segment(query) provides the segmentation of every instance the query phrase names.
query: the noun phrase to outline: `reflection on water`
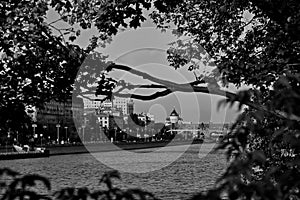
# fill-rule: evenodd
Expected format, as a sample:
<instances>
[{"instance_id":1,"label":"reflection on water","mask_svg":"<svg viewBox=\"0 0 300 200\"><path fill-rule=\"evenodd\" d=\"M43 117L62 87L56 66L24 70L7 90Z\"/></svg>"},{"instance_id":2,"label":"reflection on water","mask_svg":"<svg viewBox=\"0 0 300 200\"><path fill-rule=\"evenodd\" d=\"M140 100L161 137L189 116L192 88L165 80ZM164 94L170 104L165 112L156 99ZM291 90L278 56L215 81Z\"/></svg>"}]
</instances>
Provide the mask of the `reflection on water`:
<instances>
[{"instance_id":1,"label":"reflection on water","mask_svg":"<svg viewBox=\"0 0 300 200\"><path fill-rule=\"evenodd\" d=\"M92 190L97 189L99 180L104 172L112 169L111 166L121 171L128 171L129 168L137 171L150 170L155 169L163 164L168 162L166 155L172 155L184 148L179 146L173 146L163 151L157 151L156 156L146 158L143 160L138 160L133 157L128 157L127 154L121 151L105 153L87 154L80 154L57 156L53 156L45 158L5 161L0 161L0 167L8 167L24 174L29 173L36 173L47 177L51 180L53 192L64 187L87 187ZM154 193L158 197L164 199L185 199L198 192L212 187L216 179L225 169L226 165L226 161L223 153L208 153L211 149L211 144L203 144L201 149L199 145L193 145L179 158L174 162L162 169L145 173L131 173L121 172L122 180L115 183L122 188L141 188ZM110 162L109 167L96 159L105 158ZM145 154L149 151L145 150L135 150L140 154Z\"/></svg>"}]
</instances>

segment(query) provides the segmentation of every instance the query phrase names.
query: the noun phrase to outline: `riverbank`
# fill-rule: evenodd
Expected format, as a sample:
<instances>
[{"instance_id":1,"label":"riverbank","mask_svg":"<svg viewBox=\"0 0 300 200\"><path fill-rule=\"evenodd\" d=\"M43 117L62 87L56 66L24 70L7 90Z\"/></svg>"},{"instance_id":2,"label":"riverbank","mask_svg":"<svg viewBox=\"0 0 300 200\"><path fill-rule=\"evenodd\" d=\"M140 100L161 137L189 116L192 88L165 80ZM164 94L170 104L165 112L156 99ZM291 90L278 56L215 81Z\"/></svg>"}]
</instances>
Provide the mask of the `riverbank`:
<instances>
[{"instance_id":1,"label":"riverbank","mask_svg":"<svg viewBox=\"0 0 300 200\"><path fill-rule=\"evenodd\" d=\"M59 155L77 154L101 152L115 151L126 150L130 150L145 149L163 147L168 145L169 146L177 146L182 145L197 144L204 143L201 141L158 141L154 142L150 142L132 143L95 143L80 145L73 145L55 146L51 146L46 148L50 151L50 156Z\"/></svg>"},{"instance_id":2,"label":"riverbank","mask_svg":"<svg viewBox=\"0 0 300 200\"><path fill-rule=\"evenodd\" d=\"M50 156L60 155L77 154L91 153L100 152L106 152L113 151L128 150L126 151L141 149L157 148L167 146L177 146L182 145L199 144L204 142L202 141L190 141L192 140L175 141L171 140L173 141L166 141L144 142L135 142L125 143L127 142L115 143L105 142L99 143L73 144L56 145L46 146L46 149L50 151ZM0 152L4 153L8 152L12 152L13 150L11 146L7 146L9 147L0 147ZM206 140L205 143L210 143L212 142Z\"/></svg>"}]
</instances>

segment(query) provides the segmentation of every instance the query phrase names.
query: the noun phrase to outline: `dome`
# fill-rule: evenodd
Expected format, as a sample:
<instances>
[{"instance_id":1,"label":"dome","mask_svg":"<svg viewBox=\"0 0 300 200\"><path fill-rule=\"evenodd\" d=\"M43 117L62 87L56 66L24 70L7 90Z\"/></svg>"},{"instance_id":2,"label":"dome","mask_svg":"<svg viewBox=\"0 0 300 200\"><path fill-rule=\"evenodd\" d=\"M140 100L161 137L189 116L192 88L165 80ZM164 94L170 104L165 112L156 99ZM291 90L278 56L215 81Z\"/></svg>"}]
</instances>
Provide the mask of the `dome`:
<instances>
[{"instance_id":1,"label":"dome","mask_svg":"<svg viewBox=\"0 0 300 200\"><path fill-rule=\"evenodd\" d=\"M175 116L179 117L178 113L176 112L175 108L174 108L170 115L171 116Z\"/></svg>"}]
</instances>

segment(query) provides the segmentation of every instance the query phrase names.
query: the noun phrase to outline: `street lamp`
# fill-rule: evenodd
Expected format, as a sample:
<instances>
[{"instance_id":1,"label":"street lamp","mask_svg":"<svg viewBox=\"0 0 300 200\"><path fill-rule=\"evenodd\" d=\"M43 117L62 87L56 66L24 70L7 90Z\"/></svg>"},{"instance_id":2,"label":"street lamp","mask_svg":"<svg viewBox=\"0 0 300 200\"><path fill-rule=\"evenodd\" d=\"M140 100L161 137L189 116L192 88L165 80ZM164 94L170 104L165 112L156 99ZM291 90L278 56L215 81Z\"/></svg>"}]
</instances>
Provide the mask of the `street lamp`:
<instances>
[{"instance_id":1,"label":"street lamp","mask_svg":"<svg viewBox=\"0 0 300 200\"><path fill-rule=\"evenodd\" d=\"M36 134L34 134L34 135L35 140L33 141L37 142L38 135Z\"/></svg>"},{"instance_id":2,"label":"street lamp","mask_svg":"<svg viewBox=\"0 0 300 200\"><path fill-rule=\"evenodd\" d=\"M46 136L46 130L47 126L45 125L43 125L44 133L43 131L45 138Z\"/></svg>"},{"instance_id":3,"label":"street lamp","mask_svg":"<svg viewBox=\"0 0 300 200\"><path fill-rule=\"evenodd\" d=\"M19 143L19 136L18 131L16 131L17 137L17 143Z\"/></svg>"},{"instance_id":4,"label":"street lamp","mask_svg":"<svg viewBox=\"0 0 300 200\"><path fill-rule=\"evenodd\" d=\"M60 124L58 124L56 125L57 131L57 142L59 145L59 132Z\"/></svg>"},{"instance_id":5,"label":"street lamp","mask_svg":"<svg viewBox=\"0 0 300 200\"><path fill-rule=\"evenodd\" d=\"M137 143L139 140L139 135L140 137L139 132L139 128L136 128L137 134L136 132L136 137Z\"/></svg>"},{"instance_id":6,"label":"street lamp","mask_svg":"<svg viewBox=\"0 0 300 200\"><path fill-rule=\"evenodd\" d=\"M35 129L37 126L37 124L32 124L33 130L33 134L35 137Z\"/></svg>"},{"instance_id":7,"label":"street lamp","mask_svg":"<svg viewBox=\"0 0 300 200\"><path fill-rule=\"evenodd\" d=\"M129 129L129 133L130 137L128 138L132 138L132 131L133 130ZM132 142L132 141L131 140L131 142Z\"/></svg>"},{"instance_id":8,"label":"street lamp","mask_svg":"<svg viewBox=\"0 0 300 200\"><path fill-rule=\"evenodd\" d=\"M7 147L8 141L10 138L10 132L8 132L6 143L6 154L7 152Z\"/></svg>"},{"instance_id":9,"label":"street lamp","mask_svg":"<svg viewBox=\"0 0 300 200\"><path fill-rule=\"evenodd\" d=\"M41 144L41 148L42 146L42 140L43 134L41 132L40 136Z\"/></svg>"},{"instance_id":10,"label":"street lamp","mask_svg":"<svg viewBox=\"0 0 300 200\"><path fill-rule=\"evenodd\" d=\"M83 124L82 129L82 143L86 142L85 141L85 137L84 139L85 135L85 131L84 133L85 126Z\"/></svg>"},{"instance_id":11,"label":"street lamp","mask_svg":"<svg viewBox=\"0 0 300 200\"><path fill-rule=\"evenodd\" d=\"M49 136L48 136L48 144L52 143L51 142L50 139L51 141L51 137Z\"/></svg>"},{"instance_id":12,"label":"street lamp","mask_svg":"<svg viewBox=\"0 0 300 200\"><path fill-rule=\"evenodd\" d=\"M68 127L67 126L63 127L65 128L65 133L66 141L67 143L69 139L68 139L67 135L67 131Z\"/></svg>"}]
</instances>

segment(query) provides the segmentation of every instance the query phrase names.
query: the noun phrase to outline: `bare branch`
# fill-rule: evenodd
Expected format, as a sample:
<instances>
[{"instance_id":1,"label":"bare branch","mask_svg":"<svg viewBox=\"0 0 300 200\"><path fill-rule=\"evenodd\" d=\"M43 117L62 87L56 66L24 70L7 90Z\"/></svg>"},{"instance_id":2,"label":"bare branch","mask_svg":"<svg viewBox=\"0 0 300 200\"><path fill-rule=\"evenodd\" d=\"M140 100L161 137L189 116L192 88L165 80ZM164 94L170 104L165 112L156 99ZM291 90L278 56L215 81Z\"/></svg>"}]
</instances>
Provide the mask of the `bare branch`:
<instances>
[{"instance_id":1,"label":"bare branch","mask_svg":"<svg viewBox=\"0 0 300 200\"><path fill-rule=\"evenodd\" d=\"M135 84L131 84L129 85L125 88L130 89L138 89L136 88L151 89L151 88L154 89L165 88L165 89L168 87L161 85L153 84L147 85Z\"/></svg>"},{"instance_id":2,"label":"bare branch","mask_svg":"<svg viewBox=\"0 0 300 200\"><path fill-rule=\"evenodd\" d=\"M256 20L256 17L254 16L250 19L252 20L250 20L241 27L238 29L243 29L254 21L255 18Z\"/></svg>"},{"instance_id":3,"label":"bare branch","mask_svg":"<svg viewBox=\"0 0 300 200\"><path fill-rule=\"evenodd\" d=\"M50 25L51 25L57 22L62 20L62 18L60 18L58 19L53 21L47 24Z\"/></svg>"},{"instance_id":4,"label":"bare branch","mask_svg":"<svg viewBox=\"0 0 300 200\"><path fill-rule=\"evenodd\" d=\"M141 77L145 79L159 84L160 85L164 86L166 88L182 88L182 90L184 90L188 88L188 87L191 88L191 86L202 83L207 83L203 80L197 80L190 83L180 84L165 80L160 79L152 76L147 73L142 72L134 69L130 67L123 65L116 64L112 64L108 66L106 70L109 71L116 69L129 72L130 73Z\"/></svg>"},{"instance_id":5,"label":"bare branch","mask_svg":"<svg viewBox=\"0 0 300 200\"><path fill-rule=\"evenodd\" d=\"M217 88L194 86L199 83L203 83L202 80L191 82L193 83L180 84L156 78L148 74L131 68L127 66L121 65L113 64L107 67L107 71L112 71L110 70L117 69L126 71L135 75L143 77L143 78L153 82L159 83L161 85L140 85L141 88L161 88L163 87L168 89L155 93L147 96L134 94L126 94L116 93L116 96L123 97L128 97L137 99L142 100L152 100L156 98L165 96L173 92L179 91L180 92L204 93L208 94L212 94L225 97L232 101L240 101L237 94L222 90L216 87ZM300 121L300 118L296 116L288 116L287 114L280 111L272 111L265 107L257 104L249 100L242 103L246 105L257 110L260 110L274 115L280 118L285 119Z\"/></svg>"},{"instance_id":6,"label":"bare branch","mask_svg":"<svg viewBox=\"0 0 300 200\"><path fill-rule=\"evenodd\" d=\"M66 42L63 34L61 30L50 24L48 24L50 27L59 32L60 35L64 42L65 45L66 43Z\"/></svg>"},{"instance_id":7,"label":"bare branch","mask_svg":"<svg viewBox=\"0 0 300 200\"><path fill-rule=\"evenodd\" d=\"M167 96L167 95L172 93L172 91L168 89L165 90L156 92L152 94L148 95L142 95L126 93L127 94L118 93L114 93L114 97L115 96L123 98L131 98L141 100L153 100L158 98L161 97Z\"/></svg>"},{"instance_id":8,"label":"bare branch","mask_svg":"<svg viewBox=\"0 0 300 200\"><path fill-rule=\"evenodd\" d=\"M160 79L152 76L148 74L134 69L127 66L113 63L114 64L109 65L106 69L108 72L114 69L116 69L129 72L136 75L141 77L147 80L158 83L162 85L171 85L176 84L176 83L165 80Z\"/></svg>"}]
</instances>

